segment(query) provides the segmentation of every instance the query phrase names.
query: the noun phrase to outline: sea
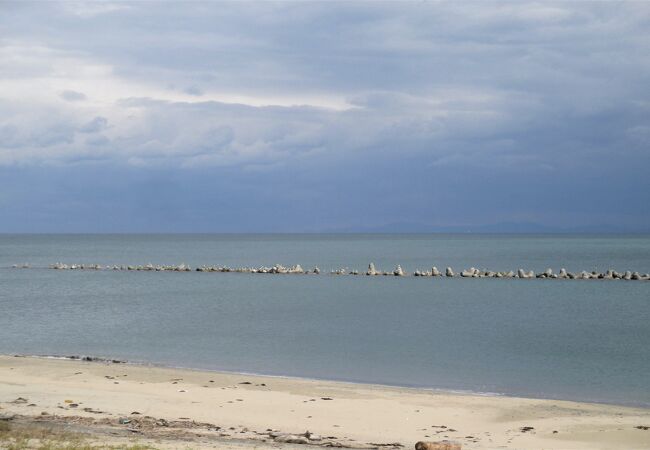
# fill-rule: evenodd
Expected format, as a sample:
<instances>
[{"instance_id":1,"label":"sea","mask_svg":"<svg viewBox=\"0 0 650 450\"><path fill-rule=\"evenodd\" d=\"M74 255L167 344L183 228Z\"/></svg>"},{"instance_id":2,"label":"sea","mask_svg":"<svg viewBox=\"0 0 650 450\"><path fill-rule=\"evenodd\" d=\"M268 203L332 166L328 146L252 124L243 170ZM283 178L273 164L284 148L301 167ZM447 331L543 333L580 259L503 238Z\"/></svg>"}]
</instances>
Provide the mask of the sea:
<instances>
[{"instance_id":1,"label":"sea","mask_svg":"<svg viewBox=\"0 0 650 450\"><path fill-rule=\"evenodd\" d=\"M650 235L581 235L369 234L331 235L309 234L240 235L226 234L16 235L0 234L0 353L51 356L82 355L120 359L143 364L413 387L446 391L594 402L650 407L650 282L635 281L462 278L329 275L331 269L347 268L364 272L371 261L381 270L393 270L398 263L407 272L450 266L457 271L473 266L493 270L535 270L604 271L608 269L650 272ZM305 270L319 266L322 275L278 275L233 273L52 270L47 267L54 262L96 264L173 264L239 266L301 265ZM29 270L10 267L29 262Z\"/></svg>"}]
</instances>

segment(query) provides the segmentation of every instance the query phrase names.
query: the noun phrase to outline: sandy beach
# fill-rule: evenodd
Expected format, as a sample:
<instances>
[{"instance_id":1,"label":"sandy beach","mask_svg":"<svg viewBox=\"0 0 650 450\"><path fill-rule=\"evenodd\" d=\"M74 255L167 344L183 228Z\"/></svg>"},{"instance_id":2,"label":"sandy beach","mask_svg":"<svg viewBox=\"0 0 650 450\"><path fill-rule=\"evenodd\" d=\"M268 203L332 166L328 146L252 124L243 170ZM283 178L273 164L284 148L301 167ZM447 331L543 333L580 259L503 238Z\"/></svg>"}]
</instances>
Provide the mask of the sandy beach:
<instances>
[{"instance_id":1,"label":"sandy beach","mask_svg":"<svg viewBox=\"0 0 650 450\"><path fill-rule=\"evenodd\" d=\"M7 356L0 356L0 416L17 423L42 423L91 434L97 442L142 441L159 448L222 448L252 446L257 448L304 445L369 448L412 448L417 441L454 441L464 448L569 449L619 448L623 449L650 448L650 410L607 405L548 400L454 394L392 387L270 377L114 363ZM299 439L294 443L281 443L290 435Z\"/></svg>"}]
</instances>

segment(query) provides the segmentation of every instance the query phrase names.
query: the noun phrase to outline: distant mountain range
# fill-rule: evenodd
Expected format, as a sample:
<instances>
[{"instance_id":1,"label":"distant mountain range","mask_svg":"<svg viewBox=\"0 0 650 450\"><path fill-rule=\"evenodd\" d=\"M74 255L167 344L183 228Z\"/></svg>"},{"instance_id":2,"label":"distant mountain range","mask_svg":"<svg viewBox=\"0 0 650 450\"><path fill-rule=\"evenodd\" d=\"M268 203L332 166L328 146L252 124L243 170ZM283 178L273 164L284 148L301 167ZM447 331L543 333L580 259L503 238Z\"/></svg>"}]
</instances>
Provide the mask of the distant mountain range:
<instances>
[{"instance_id":1,"label":"distant mountain range","mask_svg":"<svg viewBox=\"0 0 650 450\"><path fill-rule=\"evenodd\" d=\"M550 226L533 222L501 222L492 224L476 225L437 226L414 222L394 222L389 224L360 227L345 227L322 230L323 232L340 233L476 233L515 234L520 233L561 234L590 233L635 234L650 233L650 226L644 227L601 225L579 226L570 227Z\"/></svg>"}]
</instances>

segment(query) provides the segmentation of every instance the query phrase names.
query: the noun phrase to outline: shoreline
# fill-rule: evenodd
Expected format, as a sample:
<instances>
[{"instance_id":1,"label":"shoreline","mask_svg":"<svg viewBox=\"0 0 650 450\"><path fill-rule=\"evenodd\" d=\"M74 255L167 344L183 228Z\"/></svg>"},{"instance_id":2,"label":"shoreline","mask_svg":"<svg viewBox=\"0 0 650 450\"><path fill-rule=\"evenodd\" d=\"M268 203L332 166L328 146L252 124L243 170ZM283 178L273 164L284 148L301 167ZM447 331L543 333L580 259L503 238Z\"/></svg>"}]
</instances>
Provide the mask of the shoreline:
<instances>
[{"instance_id":1,"label":"shoreline","mask_svg":"<svg viewBox=\"0 0 650 450\"><path fill-rule=\"evenodd\" d=\"M127 365L165 369L193 371L229 375L236 375L313 382L339 383L380 388L388 388L405 389L453 395L472 395L490 397L504 397L523 398L543 400L574 401L570 399L558 399L539 397L529 397L512 395L505 393L476 391L459 389L450 389L411 385L404 385L358 381L342 379L273 374L232 370L194 367L144 361L140 361L85 355L73 355L69 356L53 355L7 354L0 353L0 357L30 358L88 362L123 364ZM602 404L609 404L605 402L589 401L580 401L585 403ZM628 406L646 408L641 406L610 403L615 406Z\"/></svg>"},{"instance_id":2,"label":"shoreline","mask_svg":"<svg viewBox=\"0 0 650 450\"><path fill-rule=\"evenodd\" d=\"M19 354L6 354L0 353L0 357L30 358L103 363L113 363L143 367L211 373L227 375L235 375L312 382L338 383L363 387L412 390L444 395L474 396L492 398L509 398L529 400L556 401L580 403L595 405L644 409L650 411L650 404L642 403L626 403L597 400L576 399L526 395L520 395L503 392L479 391L468 389L440 388L415 385L402 385L386 383L330 378L324 378L292 375L272 374L232 370L184 366L146 361L140 361L89 355L41 355Z\"/></svg>"},{"instance_id":3,"label":"shoreline","mask_svg":"<svg viewBox=\"0 0 650 450\"><path fill-rule=\"evenodd\" d=\"M317 434L320 440L302 442L311 445L364 448L395 447L413 448L416 441L455 441L468 448L650 448L650 410L639 408L579 402L442 392L421 389L364 384L141 365L130 363L21 356L0 356L0 415L16 414L18 419L106 427L145 439L163 439L163 443L177 436L192 439L192 448L212 448L211 439L230 442L238 438L262 447L289 444L281 441L284 432L296 437L309 431ZM128 423L118 423L123 417Z\"/></svg>"}]
</instances>

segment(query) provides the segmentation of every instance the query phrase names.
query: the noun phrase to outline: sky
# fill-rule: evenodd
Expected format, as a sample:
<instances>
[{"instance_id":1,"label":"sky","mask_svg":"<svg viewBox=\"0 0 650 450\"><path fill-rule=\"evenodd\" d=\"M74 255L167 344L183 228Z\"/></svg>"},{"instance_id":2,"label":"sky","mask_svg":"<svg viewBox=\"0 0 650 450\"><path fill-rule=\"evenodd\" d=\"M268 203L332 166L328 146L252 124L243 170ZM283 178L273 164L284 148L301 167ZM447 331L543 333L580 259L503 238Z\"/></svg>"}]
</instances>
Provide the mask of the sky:
<instances>
[{"instance_id":1,"label":"sky","mask_svg":"<svg viewBox=\"0 0 650 450\"><path fill-rule=\"evenodd\" d=\"M282 2L0 2L0 232L274 232L583 231L650 232L650 2Z\"/></svg>"}]
</instances>

